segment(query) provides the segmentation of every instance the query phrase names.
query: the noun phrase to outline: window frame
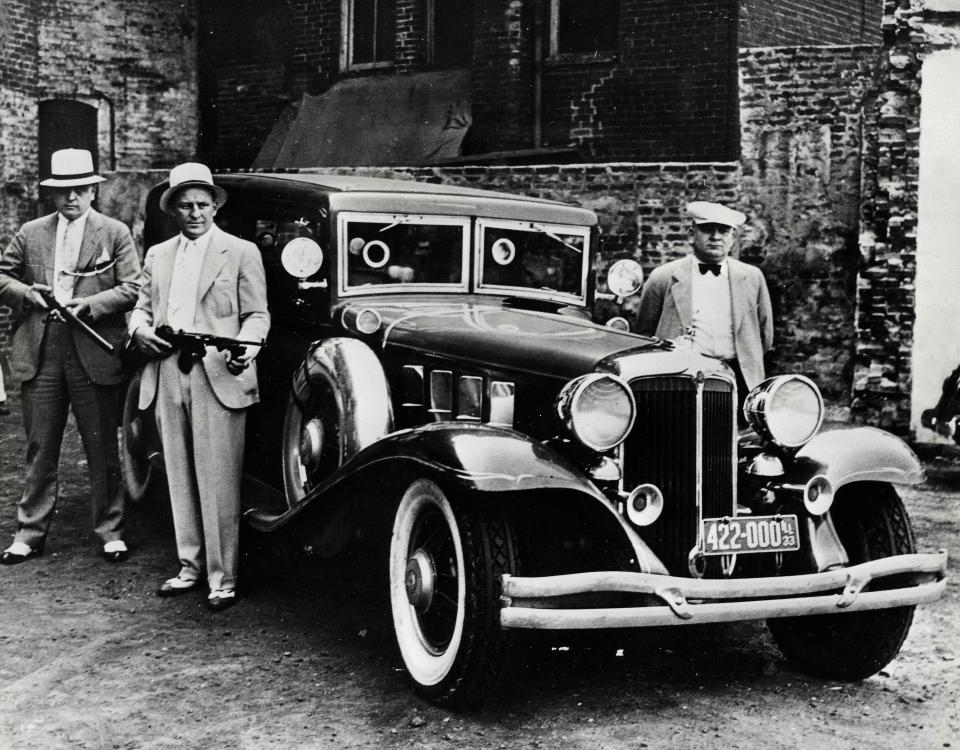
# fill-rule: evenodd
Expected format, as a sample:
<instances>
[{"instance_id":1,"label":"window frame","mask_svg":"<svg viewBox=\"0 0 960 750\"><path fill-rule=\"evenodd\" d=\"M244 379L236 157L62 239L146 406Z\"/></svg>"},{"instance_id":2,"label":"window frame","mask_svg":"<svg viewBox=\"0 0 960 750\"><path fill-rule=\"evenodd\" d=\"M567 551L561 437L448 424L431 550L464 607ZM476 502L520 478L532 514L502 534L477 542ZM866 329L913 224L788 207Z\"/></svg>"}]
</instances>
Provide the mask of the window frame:
<instances>
[{"instance_id":1,"label":"window frame","mask_svg":"<svg viewBox=\"0 0 960 750\"><path fill-rule=\"evenodd\" d=\"M471 276L470 264L471 218L462 216L397 212L340 211L337 215L337 295L341 298L374 294L389 294L423 292L430 293L452 292L468 293ZM372 285L348 286L348 253L349 239L346 226L352 221L371 223L381 222L386 224L394 221L399 217L406 223L428 225L458 226L461 230L460 271L461 277L458 282L404 283L391 283Z\"/></svg>"},{"instance_id":2,"label":"window frame","mask_svg":"<svg viewBox=\"0 0 960 750\"><path fill-rule=\"evenodd\" d=\"M354 35L354 21L355 15L354 8L356 0L341 0L341 31L340 68L343 72L382 69L392 67L395 63L395 48L391 50L391 59L357 63L353 61L354 51L353 41ZM374 0L378 9L382 0ZM374 28L374 38L376 41L376 28Z\"/></svg>"}]
</instances>

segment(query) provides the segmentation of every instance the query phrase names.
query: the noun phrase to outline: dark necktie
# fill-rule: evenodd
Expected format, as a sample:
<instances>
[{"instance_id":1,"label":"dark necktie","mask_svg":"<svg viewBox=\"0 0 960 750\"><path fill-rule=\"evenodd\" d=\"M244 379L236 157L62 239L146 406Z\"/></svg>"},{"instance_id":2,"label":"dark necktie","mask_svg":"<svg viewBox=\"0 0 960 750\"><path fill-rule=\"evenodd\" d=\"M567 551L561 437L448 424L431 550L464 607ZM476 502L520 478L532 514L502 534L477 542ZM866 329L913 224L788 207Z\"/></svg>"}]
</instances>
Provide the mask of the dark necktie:
<instances>
[{"instance_id":1,"label":"dark necktie","mask_svg":"<svg viewBox=\"0 0 960 750\"><path fill-rule=\"evenodd\" d=\"M717 264L699 263L699 269L701 274L705 274L709 272L716 276L719 276L721 272L721 265Z\"/></svg>"}]
</instances>

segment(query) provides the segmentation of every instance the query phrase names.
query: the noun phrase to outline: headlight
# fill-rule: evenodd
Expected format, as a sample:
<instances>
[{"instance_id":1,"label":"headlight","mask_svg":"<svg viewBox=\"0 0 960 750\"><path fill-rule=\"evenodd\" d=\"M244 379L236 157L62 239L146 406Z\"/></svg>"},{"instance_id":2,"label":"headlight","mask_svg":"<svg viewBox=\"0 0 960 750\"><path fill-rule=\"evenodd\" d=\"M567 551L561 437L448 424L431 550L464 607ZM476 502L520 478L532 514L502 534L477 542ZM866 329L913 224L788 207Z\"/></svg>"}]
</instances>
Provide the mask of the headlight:
<instances>
[{"instance_id":1,"label":"headlight","mask_svg":"<svg viewBox=\"0 0 960 750\"><path fill-rule=\"evenodd\" d=\"M606 374L588 374L570 381L561 391L557 400L557 412L566 429L584 445L596 451L606 451L618 445L625 439L633 425L636 409L634 397L628 385L618 377Z\"/></svg>"},{"instance_id":2,"label":"headlight","mask_svg":"<svg viewBox=\"0 0 960 750\"><path fill-rule=\"evenodd\" d=\"M763 437L782 447L792 448L804 445L815 435L821 426L824 414L823 400L817 386L806 377L795 375L784 375L768 379L752 390L745 399L743 409L744 415L752 428Z\"/></svg>"}]
</instances>

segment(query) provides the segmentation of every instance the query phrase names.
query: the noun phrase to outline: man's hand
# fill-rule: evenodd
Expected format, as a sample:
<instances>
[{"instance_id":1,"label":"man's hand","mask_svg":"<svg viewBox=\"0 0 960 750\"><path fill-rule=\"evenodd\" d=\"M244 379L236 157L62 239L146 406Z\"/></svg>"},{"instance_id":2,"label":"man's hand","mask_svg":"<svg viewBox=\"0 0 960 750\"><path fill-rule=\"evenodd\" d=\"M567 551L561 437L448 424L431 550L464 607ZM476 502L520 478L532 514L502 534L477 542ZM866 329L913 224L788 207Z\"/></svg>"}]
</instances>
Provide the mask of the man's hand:
<instances>
[{"instance_id":1,"label":"man's hand","mask_svg":"<svg viewBox=\"0 0 960 750\"><path fill-rule=\"evenodd\" d=\"M77 317L83 319L92 319L91 308L85 298L75 298L66 302L64 306L69 309Z\"/></svg>"},{"instance_id":2,"label":"man's hand","mask_svg":"<svg viewBox=\"0 0 960 750\"><path fill-rule=\"evenodd\" d=\"M226 364L228 371L233 375L238 375L249 366L249 365L258 354L260 347L248 346L240 346L226 352Z\"/></svg>"},{"instance_id":3,"label":"man's hand","mask_svg":"<svg viewBox=\"0 0 960 750\"><path fill-rule=\"evenodd\" d=\"M133 333L132 339L137 346L146 354L153 357L162 357L167 355L173 350L173 346L168 342L156 334L154 327L145 325L137 327Z\"/></svg>"},{"instance_id":4,"label":"man's hand","mask_svg":"<svg viewBox=\"0 0 960 750\"><path fill-rule=\"evenodd\" d=\"M25 296L25 300L30 308L47 309L49 308L38 292L43 291L53 293L53 288L45 284L33 284Z\"/></svg>"}]
</instances>

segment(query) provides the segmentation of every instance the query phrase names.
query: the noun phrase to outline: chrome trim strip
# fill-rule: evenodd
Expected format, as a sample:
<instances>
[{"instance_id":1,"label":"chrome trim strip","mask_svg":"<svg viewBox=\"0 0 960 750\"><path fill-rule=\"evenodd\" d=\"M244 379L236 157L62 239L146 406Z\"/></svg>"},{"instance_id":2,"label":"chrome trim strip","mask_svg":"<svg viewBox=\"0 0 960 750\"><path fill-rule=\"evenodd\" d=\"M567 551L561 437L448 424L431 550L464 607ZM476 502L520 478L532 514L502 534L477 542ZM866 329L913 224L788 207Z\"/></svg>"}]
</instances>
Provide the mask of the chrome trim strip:
<instances>
[{"instance_id":1,"label":"chrome trim strip","mask_svg":"<svg viewBox=\"0 0 960 750\"><path fill-rule=\"evenodd\" d=\"M689 572L696 578L702 578L705 572L703 528L703 422L704 388L705 377L703 372L699 370L694 379L696 387L695 400L695 502L697 525L695 547L689 552L688 563Z\"/></svg>"}]
</instances>

